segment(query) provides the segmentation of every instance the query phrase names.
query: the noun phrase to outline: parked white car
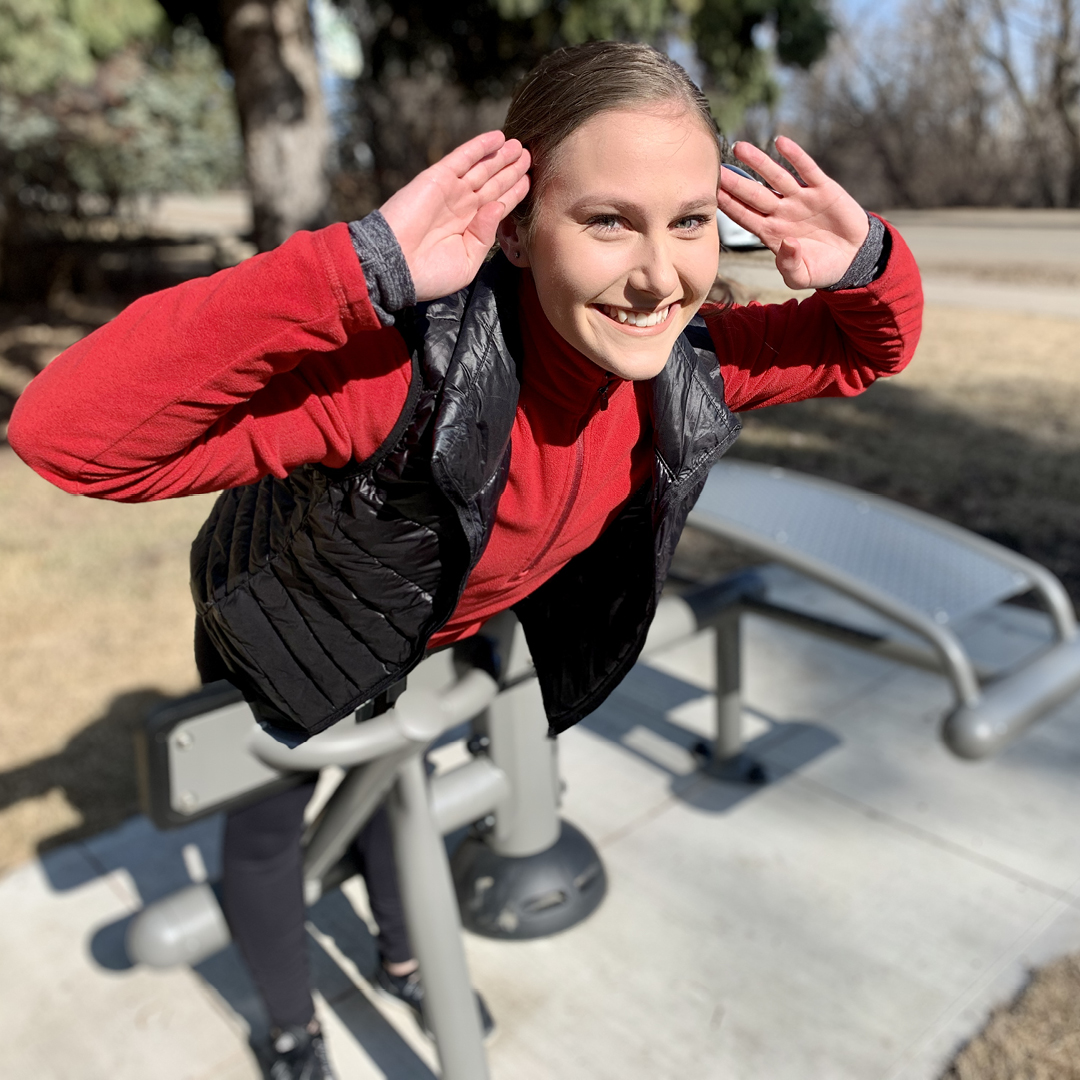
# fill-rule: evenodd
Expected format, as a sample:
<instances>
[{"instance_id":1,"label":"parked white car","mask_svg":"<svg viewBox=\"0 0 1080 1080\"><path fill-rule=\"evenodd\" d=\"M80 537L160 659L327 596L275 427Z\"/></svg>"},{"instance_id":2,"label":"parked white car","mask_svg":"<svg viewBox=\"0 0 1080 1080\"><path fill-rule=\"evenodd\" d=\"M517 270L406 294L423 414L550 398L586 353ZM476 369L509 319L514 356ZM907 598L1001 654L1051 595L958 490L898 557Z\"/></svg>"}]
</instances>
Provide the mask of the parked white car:
<instances>
[{"instance_id":1,"label":"parked white car","mask_svg":"<svg viewBox=\"0 0 1080 1080\"><path fill-rule=\"evenodd\" d=\"M731 250L751 250L766 247L756 235L736 223L720 210L717 210L717 221L720 240L722 247ZM748 179L754 179L749 173L739 167L724 163L724 167L729 169Z\"/></svg>"},{"instance_id":2,"label":"parked white car","mask_svg":"<svg viewBox=\"0 0 1080 1080\"><path fill-rule=\"evenodd\" d=\"M749 250L762 248L765 246L757 236L739 225L718 209L717 214L718 230L721 244L724 249L735 250Z\"/></svg>"}]
</instances>

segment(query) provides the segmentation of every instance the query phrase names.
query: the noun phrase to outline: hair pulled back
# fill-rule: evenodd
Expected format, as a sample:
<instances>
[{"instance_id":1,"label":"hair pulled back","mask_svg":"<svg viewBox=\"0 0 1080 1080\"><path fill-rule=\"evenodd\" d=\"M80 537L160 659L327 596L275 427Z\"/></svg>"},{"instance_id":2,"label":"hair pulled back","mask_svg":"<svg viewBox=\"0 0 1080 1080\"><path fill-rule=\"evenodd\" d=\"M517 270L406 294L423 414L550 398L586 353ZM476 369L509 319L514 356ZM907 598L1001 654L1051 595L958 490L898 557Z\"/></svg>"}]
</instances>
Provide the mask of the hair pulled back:
<instances>
[{"instance_id":1,"label":"hair pulled back","mask_svg":"<svg viewBox=\"0 0 1080 1080\"><path fill-rule=\"evenodd\" d=\"M514 92L503 129L506 138L518 139L532 154L531 191L514 212L514 218L528 237L534 224L539 197L560 145L578 128L600 112L639 105L669 102L686 107L717 139L719 156L721 137L705 96L679 64L649 45L615 41L597 41L559 49L545 56L520 82Z\"/></svg>"}]
</instances>

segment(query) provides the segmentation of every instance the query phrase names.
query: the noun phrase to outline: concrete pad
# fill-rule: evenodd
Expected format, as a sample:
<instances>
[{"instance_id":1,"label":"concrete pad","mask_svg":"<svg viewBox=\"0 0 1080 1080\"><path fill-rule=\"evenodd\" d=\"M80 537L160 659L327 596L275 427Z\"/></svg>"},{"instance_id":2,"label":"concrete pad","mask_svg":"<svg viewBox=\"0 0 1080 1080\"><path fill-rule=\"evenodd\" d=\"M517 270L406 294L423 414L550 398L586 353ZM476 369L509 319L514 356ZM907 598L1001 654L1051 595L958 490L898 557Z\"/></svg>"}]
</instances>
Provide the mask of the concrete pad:
<instances>
[{"instance_id":1,"label":"concrete pad","mask_svg":"<svg viewBox=\"0 0 1080 1080\"><path fill-rule=\"evenodd\" d=\"M515 944L465 936L473 980L488 1000L499 1029L489 1051L493 1080L633 1080L827 1077L831 1080L934 1080L958 1045L1021 985L1028 968L1080 947L1080 844L1072 838L1080 797L1073 794L1079 708L1070 702L992 763L962 763L942 749L936 729L951 697L943 678L907 669L755 617L745 620L746 729L778 779L764 788L720 783L698 774L690 747L711 725L712 645L706 634L637 668L602 708L559 740L565 815L599 843L611 892L593 918L555 938ZM266 1018L237 954L230 948L191 971L151 972L125 967L122 934L134 909L187 883L193 872L218 873L221 823L213 818L168 835L135 818L115 831L60 850L0 880L0 1000L16 1018L18 1073L54 1078L256 1080L261 1071L247 1041L265 1033ZM310 911L313 985L340 1080L432 1080L437 1056L408 1011L377 998L366 979L377 962L363 887L355 880ZM1003 609L963 630L994 665L1036 647L1046 630L1032 612ZM778 578L769 587L812 606L833 603Z\"/></svg>"},{"instance_id":2,"label":"concrete pad","mask_svg":"<svg viewBox=\"0 0 1080 1080\"><path fill-rule=\"evenodd\" d=\"M980 1030L988 1018L988 1004L999 1005L1010 1001L1021 991L1032 971L1076 950L1080 939L1080 914L1075 906L1063 905L1052 908L1018 949L1005 954L999 963L973 979L970 987L924 1031L900 1058L885 1080L912 1080L937 1079L970 1035Z\"/></svg>"},{"instance_id":3,"label":"concrete pad","mask_svg":"<svg viewBox=\"0 0 1080 1080\"><path fill-rule=\"evenodd\" d=\"M1067 702L994 759L976 763L960 761L943 748L936 731L951 702L934 677L908 671L890 680L887 694L835 714L829 722L851 753L833 755L799 768L795 783L818 786L924 834L928 842L955 845L958 857L995 864L1021 881L1031 879L1051 895L1073 888L1080 870L1080 792L1075 781L1080 765L1080 702ZM778 770L785 769L785 754L797 753L797 741L764 751L764 757Z\"/></svg>"},{"instance_id":4,"label":"concrete pad","mask_svg":"<svg viewBox=\"0 0 1080 1080\"><path fill-rule=\"evenodd\" d=\"M981 865L961 865L951 854L819 794L782 782L731 808L724 785L701 779L719 814L675 801L601 846L612 884L606 903L588 923L552 940L512 945L468 939L473 972L509 1030L491 1053L495 1075L621 1077L871 1077L883 1074L972 980L1060 904ZM597 738L583 730L566 738L565 761ZM626 752L608 742L599 751L613 756Z\"/></svg>"},{"instance_id":5,"label":"concrete pad","mask_svg":"<svg viewBox=\"0 0 1080 1080\"><path fill-rule=\"evenodd\" d=\"M5 1069L10 1075L55 1080L114 1080L118 1077L187 1080L212 1076L254 1080L260 1075L247 1051L241 1024L208 996L197 975L189 970L159 972L146 970L112 971L95 961L88 946L97 930L130 914L131 906L116 872L99 877L89 873L84 884L60 894L53 890L40 864L33 863L5 876L0 883L0 969L0 1003L8 1029L18 1033L5 1052ZM86 870L76 847L51 858L76 874Z\"/></svg>"}]
</instances>

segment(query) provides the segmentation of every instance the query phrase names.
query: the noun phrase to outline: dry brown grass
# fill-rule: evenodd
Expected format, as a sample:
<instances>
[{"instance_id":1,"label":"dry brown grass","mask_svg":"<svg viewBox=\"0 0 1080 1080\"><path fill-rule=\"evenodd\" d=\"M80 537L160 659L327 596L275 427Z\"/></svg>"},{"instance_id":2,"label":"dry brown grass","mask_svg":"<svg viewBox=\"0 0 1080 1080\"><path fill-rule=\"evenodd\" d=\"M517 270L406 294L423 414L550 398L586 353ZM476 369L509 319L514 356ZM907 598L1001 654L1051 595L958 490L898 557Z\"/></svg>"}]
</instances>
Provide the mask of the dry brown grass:
<instances>
[{"instance_id":1,"label":"dry brown grass","mask_svg":"<svg viewBox=\"0 0 1080 1080\"><path fill-rule=\"evenodd\" d=\"M983 1031L959 1053L941 1080L1080 1080L1080 957L1066 957L1033 974L1029 984L1015 1002L994 1011Z\"/></svg>"},{"instance_id":2,"label":"dry brown grass","mask_svg":"<svg viewBox=\"0 0 1080 1080\"><path fill-rule=\"evenodd\" d=\"M167 695L186 691L198 683L191 655L192 607L187 585L188 546L211 505L208 496L135 507L68 496L39 479L7 447L0 449L0 670L4 673L0 701L0 870L31 858L39 848L102 830L137 812L131 732L152 705Z\"/></svg>"}]
</instances>

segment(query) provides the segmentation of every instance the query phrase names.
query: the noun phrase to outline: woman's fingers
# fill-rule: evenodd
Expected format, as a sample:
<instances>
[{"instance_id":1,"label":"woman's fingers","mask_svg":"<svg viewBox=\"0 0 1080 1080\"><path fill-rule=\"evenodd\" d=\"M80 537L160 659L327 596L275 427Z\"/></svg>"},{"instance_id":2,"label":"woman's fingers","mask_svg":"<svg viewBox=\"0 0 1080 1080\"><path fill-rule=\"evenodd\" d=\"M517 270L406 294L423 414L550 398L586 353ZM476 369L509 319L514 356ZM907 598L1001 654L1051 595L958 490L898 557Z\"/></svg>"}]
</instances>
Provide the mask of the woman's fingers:
<instances>
[{"instance_id":1,"label":"woman's fingers","mask_svg":"<svg viewBox=\"0 0 1080 1080\"><path fill-rule=\"evenodd\" d=\"M778 193L783 196L795 195L801 187L798 180L780 164L752 144L745 142L737 142L733 148L737 158L752 168Z\"/></svg>"},{"instance_id":2,"label":"woman's fingers","mask_svg":"<svg viewBox=\"0 0 1080 1080\"><path fill-rule=\"evenodd\" d=\"M508 167L512 167L527 153L517 140L509 140L493 152L487 155L473 166L461 179L467 185L473 190L478 191L492 178Z\"/></svg>"},{"instance_id":3,"label":"woman's fingers","mask_svg":"<svg viewBox=\"0 0 1080 1080\"><path fill-rule=\"evenodd\" d=\"M774 209L778 201L778 195L767 187L747 177L741 176L730 168L720 167L720 189L746 206L765 215Z\"/></svg>"},{"instance_id":4,"label":"woman's fingers","mask_svg":"<svg viewBox=\"0 0 1080 1080\"><path fill-rule=\"evenodd\" d=\"M795 169L804 182L811 186L817 186L827 182L829 178L821 169L810 155L793 140L785 136L779 136L775 141L779 151L783 156Z\"/></svg>"},{"instance_id":5,"label":"woman's fingers","mask_svg":"<svg viewBox=\"0 0 1080 1080\"><path fill-rule=\"evenodd\" d=\"M531 182L530 177L526 174L520 177L512 187L507 190L499 197L498 202L503 207L500 216L500 220L513 210L525 197L528 192Z\"/></svg>"},{"instance_id":6,"label":"woman's fingers","mask_svg":"<svg viewBox=\"0 0 1080 1080\"><path fill-rule=\"evenodd\" d=\"M767 215L750 207L745 203L721 187L717 192L717 204L719 209L743 227L752 228L745 222L750 221L755 225L765 220Z\"/></svg>"},{"instance_id":7,"label":"woman's fingers","mask_svg":"<svg viewBox=\"0 0 1080 1080\"><path fill-rule=\"evenodd\" d=\"M485 202L475 214L464 234L465 244L473 249L471 256L478 250L482 259L488 249L495 241L495 235L501 220L511 212L516 205L524 199L529 187L529 177L523 176L518 178L517 183L502 194L502 198Z\"/></svg>"},{"instance_id":8,"label":"woman's fingers","mask_svg":"<svg viewBox=\"0 0 1080 1080\"><path fill-rule=\"evenodd\" d=\"M519 157L494 175L476 192L476 198L479 205L502 199L504 195L526 178L531 161L527 151L523 151Z\"/></svg>"},{"instance_id":9,"label":"woman's fingers","mask_svg":"<svg viewBox=\"0 0 1080 1080\"><path fill-rule=\"evenodd\" d=\"M815 287L810 268L807 264L801 244L795 239L785 239L781 243L776 253L776 265L783 278L785 283L789 288L798 290Z\"/></svg>"},{"instance_id":10,"label":"woman's fingers","mask_svg":"<svg viewBox=\"0 0 1080 1080\"><path fill-rule=\"evenodd\" d=\"M461 145L445 156L440 162L453 172L459 178L464 178L476 164L495 152L507 142L502 132L497 130L483 133Z\"/></svg>"},{"instance_id":11,"label":"woman's fingers","mask_svg":"<svg viewBox=\"0 0 1080 1080\"><path fill-rule=\"evenodd\" d=\"M497 227L507 211L500 202L490 202L481 207L476 214L463 235L470 259L482 258L495 241Z\"/></svg>"}]
</instances>

